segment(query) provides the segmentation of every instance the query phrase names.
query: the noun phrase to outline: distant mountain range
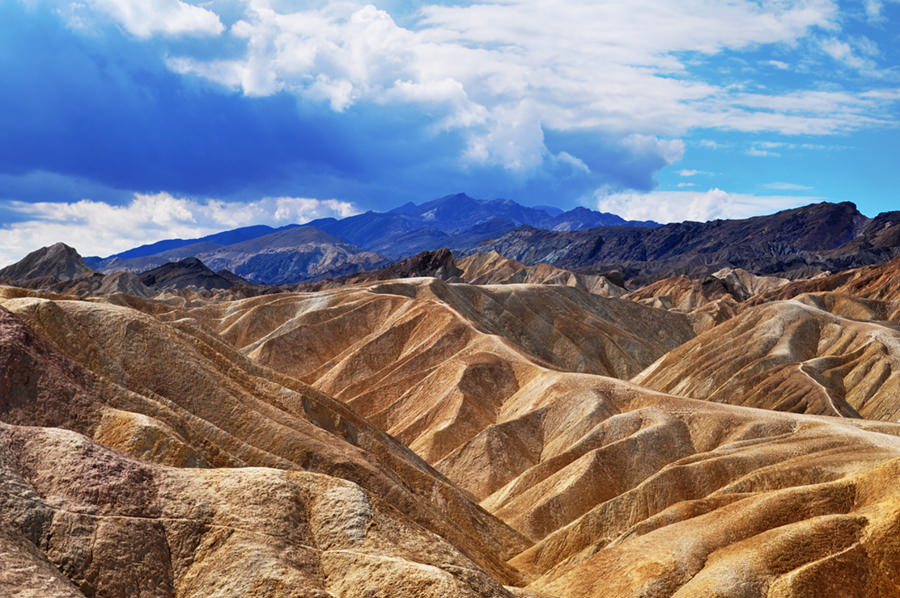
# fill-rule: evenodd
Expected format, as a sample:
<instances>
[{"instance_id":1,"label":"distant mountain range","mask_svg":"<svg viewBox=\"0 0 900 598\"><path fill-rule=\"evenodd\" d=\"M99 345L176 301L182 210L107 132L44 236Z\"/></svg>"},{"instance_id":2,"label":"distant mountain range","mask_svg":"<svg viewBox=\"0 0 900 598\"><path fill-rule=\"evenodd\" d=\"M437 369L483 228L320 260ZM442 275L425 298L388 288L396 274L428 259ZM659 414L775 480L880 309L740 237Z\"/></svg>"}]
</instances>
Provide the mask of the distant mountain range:
<instances>
[{"instance_id":1,"label":"distant mountain range","mask_svg":"<svg viewBox=\"0 0 900 598\"><path fill-rule=\"evenodd\" d=\"M545 207L526 207L509 200L478 200L463 194L455 194L419 205L409 203L385 213L370 212L339 220L331 218L313 221L306 225L319 228L344 241L364 249L377 252L392 258L408 257L422 251L441 248L457 249L471 246L485 240L495 238L520 226L526 226L555 231L570 231L594 228L601 226L618 226L627 225L645 227L659 226L658 223L646 221L627 221L614 214L598 212L581 207L565 212L557 212Z\"/></svg>"},{"instance_id":2,"label":"distant mountain range","mask_svg":"<svg viewBox=\"0 0 900 598\"><path fill-rule=\"evenodd\" d=\"M338 276L385 266L391 262L390 258L348 244L316 227L295 225L278 229L267 227L250 227L198 239L164 241L154 245L165 249L155 252L152 246L146 246L104 259L88 258L84 261L96 270L106 273L122 270L140 272L187 258L197 258L214 270L228 270L255 283L264 284L284 284L317 277Z\"/></svg>"},{"instance_id":3,"label":"distant mountain range","mask_svg":"<svg viewBox=\"0 0 900 598\"><path fill-rule=\"evenodd\" d=\"M625 221L620 217L579 208L566 212L522 206L508 200L476 200L460 193L420 205L408 204L384 213L369 212L341 220L327 219L275 229L267 226L245 227L197 239L172 239L140 247L102 259L95 257L73 263L70 253L58 247L45 256L30 256L15 266L0 271L0 282L28 281L28 286L39 286L41 275L67 282L65 288L98 288L104 283L94 276L125 270L141 274L168 264L195 257L194 262L179 267L175 288L193 285L199 288L227 288L227 284L288 285L317 280L344 278L389 267L404 272L422 268L425 276L434 265L425 258L396 267L391 266L424 251L450 249L456 257L491 252L528 266L545 263L579 275L598 275L633 287L678 274L704 278L723 268L739 268L755 274L796 278L884 262L900 254L900 212L888 212L869 219L851 203L820 203L755 218L667 224ZM114 286L134 287L138 279L117 279ZM159 290L159 282L141 284ZM209 272L196 272L198 264Z\"/></svg>"},{"instance_id":4,"label":"distant mountain range","mask_svg":"<svg viewBox=\"0 0 900 598\"><path fill-rule=\"evenodd\" d=\"M526 207L509 200L478 200L463 194L455 194L419 205L409 203L385 213L370 212L339 220L333 218L319 219L303 225L289 225L285 227L250 226L195 239L172 239L146 245L104 258L90 257L84 261L95 270L107 273L125 269L139 272L191 256L199 259L214 270L226 269L253 282L263 284L288 284L305 280L344 276L358 272L375 270L423 251L444 248L464 250L484 241L497 238L521 226L531 226L549 230L570 231L603 226L622 226L651 227L659 225L653 222L627 221L616 215L578 208L565 212L547 207L540 208Z\"/></svg>"}]
</instances>

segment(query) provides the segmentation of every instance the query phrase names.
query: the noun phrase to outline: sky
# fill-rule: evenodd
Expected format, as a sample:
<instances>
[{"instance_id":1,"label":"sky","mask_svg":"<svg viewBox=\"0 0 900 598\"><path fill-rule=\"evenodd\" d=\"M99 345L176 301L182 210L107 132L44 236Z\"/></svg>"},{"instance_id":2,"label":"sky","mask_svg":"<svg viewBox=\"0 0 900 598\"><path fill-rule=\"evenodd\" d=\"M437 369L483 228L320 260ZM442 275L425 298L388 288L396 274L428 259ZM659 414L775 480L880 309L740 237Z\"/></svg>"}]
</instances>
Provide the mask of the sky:
<instances>
[{"instance_id":1,"label":"sky","mask_svg":"<svg viewBox=\"0 0 900 598\"><path fill-rule=\"evenodd\" d=\"M586 0L378 1L288 0L0 0L0 266L52 242L66 241L85 255L106 255L165 238L190 238L250 224L280 225L428 201L454 192L568 209L578 206L663 222L747 217L821 201L853 201L866 216L899 208L900 168L900 0Z\"/></svg>"}]
</instances>

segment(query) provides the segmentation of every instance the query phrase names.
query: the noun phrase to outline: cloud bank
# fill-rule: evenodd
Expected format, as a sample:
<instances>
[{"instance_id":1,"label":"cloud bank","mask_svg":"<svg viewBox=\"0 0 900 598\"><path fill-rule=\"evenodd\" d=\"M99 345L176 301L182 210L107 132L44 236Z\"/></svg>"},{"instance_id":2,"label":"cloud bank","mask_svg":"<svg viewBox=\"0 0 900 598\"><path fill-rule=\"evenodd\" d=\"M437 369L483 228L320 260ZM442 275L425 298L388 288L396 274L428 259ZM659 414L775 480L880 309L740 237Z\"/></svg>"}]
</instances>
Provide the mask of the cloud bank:
<instances>
[{"instance_id":1,"label":"cloud bank","mask_svg":"<svg viewBox=\"0 0 900 598\"><path fill-rule=\"evenodd\" d=\"M67 3L63 10L72 25L76 27L90 27L89 22L93 16L106 15L130 33L140 38L148 38L155 35L175 36L186 35L218 35L225 30L217 14L205 8L178 0L86 0L86 3Z\"/></svg>"},{"instance_id":2,"label":"cloud bank","mask_svg":"<svg viewBox=\"0 0 900 598\"><path fill-rule=\"evenodd\" d=\"M646 193L626 192L610 193L599 191L596 196L596 210L616 213L626 219L641 220L653 220L663 223L681 222L686 220L703 221L718 219L734 219L745 218L806 205L820 200L820 198L808 196L787 196L729 193L717 188L704 191L657 191Z\"/></svg>"},{"instance_id":3,"label":"cloud bank","mask_svg":"<svg viewBox=\"0 0 900 598\"><path fill-rule=\"evenodd\" d=\"M696 129L790 135L832 135L895 122L896 89L844 89L805 80L791 88L736 82L717 61L766 48L792 49L810 43L819 48L819 59L870 70L879 48L868 38L841 36L842 14L835 0L732 0L728 2L651 0L613 2L502 0L450 5L424 4L412 14L349 1L325 1L312 4L253 0L210 0L201 4L174 0L92 0L61 5L70 29L97 36L109 21L134 38L148 41L165 68L188 83L167 81L162 73L152 85L181 97L191 78L215 83L245 99L241 112L262 98L294 98L298 112L284 130L320 146L321 158L294 148L282 152L281 177L297 169L313 171L308 194L384 194L395 180L400 186L417 187L429 179L441 186L430 195L447 192L446 182L455 178L474 193L494 182L497 193L566 194L569 201L605 186L647 191L656 186L655 173L685 156L683 137ZM788 68L789 62L767 58L741 76L752 81L774 63ZM155 187L206 193L172 176ZM218 106L246 132L245 115L229 115L235 106ZM250 154L226 144L236 161ZM210 38L209 43L181 43L183 37ZM871 3L868 14L882 14L883 6ZM237 168L235 176L251 177Z\"/></svg>"},{"instance_id":4,"label":"cloud bank","mask_svg":"<svg viewBox=\"0 0 900 598\"><path fill-rule=\"evenodd\" d=\"M759 3L746 0L719 2L637 0L628 3L544 2L513 0L458 6L427 5L411 27L398 26L389 13L369 5L330 2L318 10L278 11L266 0L248 0L246 14L229 28L228 35L245 43L246 51L237 58L208 60L174 56L168 63L176 72L196 74L255 97L289 91L307 100L325 102L338 113L358 103L401 106L427 111L436 130L462 130L467 144L462 156L469 162L498 165L516 171L532 171L558 154L546 145L543 131L592 132L628 150L635 136L656 141L658 154L666 164L681 158L663 139L700 127L749 132L776 132L786 134L829 134L888 121L890 101L839 90L801 89L784 92L719 85L692 75L692 65L716 54L770 44L793 45L814 30L838 30L838 4L828 0ZM876 51L857 40L852 44L830 37L821 42L824 51L834 59L858 67L866 66L858 48L870 55ZM590 156L569 153L591 167Z\"/></svg>"}]
</instances>

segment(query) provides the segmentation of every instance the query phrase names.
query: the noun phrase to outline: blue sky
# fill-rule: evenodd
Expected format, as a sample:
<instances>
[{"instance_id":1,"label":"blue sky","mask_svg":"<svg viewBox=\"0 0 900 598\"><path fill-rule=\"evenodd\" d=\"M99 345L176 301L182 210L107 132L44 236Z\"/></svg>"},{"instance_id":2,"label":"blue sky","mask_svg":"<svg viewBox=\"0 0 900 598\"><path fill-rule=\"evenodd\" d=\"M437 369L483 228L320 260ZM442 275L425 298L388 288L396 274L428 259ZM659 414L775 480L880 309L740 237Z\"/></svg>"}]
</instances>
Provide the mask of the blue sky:
<instances>
[{"instance_id":1,"label":"blue sky","mask_svg":"<svg viewBox=\"0 0 900 598\"><path fill-rule=\"evenodd\" d=\"M453 192L568 208L582 205L634 218L668 221L745 217L818 201L853 201L868 215L899 208L896 156L900 155L900 3L895 0L736 0L526 1L383 2L260 0L78 0L3 0L0 4L0 135L0 263L11 261L40 246L62 239L86 254L107 254L170 236L195 236L259 222L277 225L425 201Z\"/></svg>"}]
</instances>

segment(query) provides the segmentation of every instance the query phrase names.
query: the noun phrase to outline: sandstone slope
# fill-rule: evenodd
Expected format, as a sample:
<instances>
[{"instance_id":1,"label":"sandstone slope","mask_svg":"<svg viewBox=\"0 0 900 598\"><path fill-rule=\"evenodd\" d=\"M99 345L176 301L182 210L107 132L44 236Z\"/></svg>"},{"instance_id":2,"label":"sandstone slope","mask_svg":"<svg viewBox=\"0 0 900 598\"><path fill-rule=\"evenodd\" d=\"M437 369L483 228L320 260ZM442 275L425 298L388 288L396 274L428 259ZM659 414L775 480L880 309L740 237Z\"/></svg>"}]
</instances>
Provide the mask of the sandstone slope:
<instances>
[{"instance_id":1,"label":"sandstone slope","mask_svg":"<svg viewBox=\"0 0 900 598\"><path fill-rule=\"evenodd\" d=\"M498 424L442 463L450 476L463 481L496 463L505 466L498 490L492 480L470 481L472 492L490 493L481 503L536 542L510 562L532 580L528 588L559 597L618 596L713 596L828 595L830 590L849 592L835 595L896 596L897 548L892 535L898 524L898 494L890 480L900 466L897 426L767 412L657 395L623 382L584 375L556 374L508 400Z\"/></svg>"},{"instance_id":2,"label":"sandstone slope","mask_svg":"<svg viewBox=\"0 0 900 598\"><path fill-rule=\"evenodd\" d=\"M570 286L595 294L608 297L617 297L625 294L624 282L617 272L608 272L603 275L574 273L544 263L531 266L506 258L495 252L479 253L457 260L449 249L425 251L379 270L359 273L340 278L300 283L287 289L306 292L362 285L377 281L407 278L432 277L451 282L467 282L471 284L540 284Z\"/></svg>"},{"instance_id":3,"label":"sandstone slope","mask_svg":"<svg viewBox=\"0 0 900 598\"><path fill-rule=\"evenodd\" d=\"M373 419L405 440L440 471L534 543L510 560L535 590L552 596L585 597L608 591L617 596L731 595L764 596L837 588L853 595L897 595L892 531L897 524L897 497L889 484L900 449L898 426L776 413L662 395L619 380L564 371L523 352L508 329L462 343L464 328L436 325L438 312L415 311L442 302L470 320L465 305L475 305L489 315L492 303L478 293L526 292L515 287L475 287L420 281L400 281L366 287L368 295L389 295L376 300L353 289L315 295L260 298L197 313L255 359L283 368L297 367L314 354L322 369L293 372L318 385L332 384L337 395L359 410L374 409ZM354 338L324 353L322 339L340 339L342 331L371 330L360 346ZM419 393L404 395L422 368L436 376ZM399 304L422 316L411 325L395 319ZM842 566L851 560L855 568L848 588ZM864 503L853 502L862 487L869 495ZM753 564L723 576L736 562ZM445 393L455 382L461 399ZM362 324L373 321L386 322L385 329ZM454 292L477 299L463 304ZM545 312L557 313L545 300ZM507 309L518 304L507 296Z\"/></svg>"},{"instance_id":4,"label":"sandstone slope","mask_svg":"<svg viewBox=\"0 0 900 598\"><path fill-rule=\"evenodd\" d=\"M742 269L725 268L701 279L692 279L682 275L666 278L649 284L627 293L622 297L650 306L690 314L696 332L702 332L735 316L743 307L743 303L752 298L785 286L791 281L781 278L755 275Z\"/></svg>"},{"instance_id":5,"label":"sandstone slope","mask_svg":"<svg viewBox=\"0 0 900 598\"><path fill-rule=\"evenodd\" d=\"M608 297L619 297L626 293L621 275L616 272L602 274L583 274L561 269L550 264L543 263L527 266L517 261L504 257L495 251L476 253L459 260L458 265L462 270L460 278L472 284L547 284L569 286L579 288L587 292Z\"/></svg>"},{"instance_id":6,"label":"sandstone slope","mask_svg":"<svg viewBox=\"0 0 900 598\"><path fill-rule=\"evenodd\" d=\"M347 480L397 510L414 527L422 527L432 538L444 537L473 562L472 568L489 572L504 584L518 580L517 574L502 561L525 546L524 539L472 503L470 499L408 450L339 403L301 383L253 365L227 345L186 320L168 324L134 310L104 303L22 297L1 302L18 315L3 312L3 396L9 398L0 419L10 423L67 428L94 438L97 442L154 463L186 467L262 467L313 472Z\"/></svg>"},{"instance_id":7,"label":"sandstone slope","mask_svg":"<svg viewBox=\"0 0 900 598\"><path fill-rule=\"evenodd\" d=\"M606 299L569 287L530 285L485 285L449 284L433 279L411 279L310 294L273 295L185 312L211 327L255 361L306 382L348 404L432 462L453 450L493 421L499 404L529 381L539 369L535 365L628 378L660 356L666 347L673 348L693 336L687 317L618 300Z\"/></svg>"},{"instance_id":8,"label":"sandstone slope","mask_svg":"<svg viewBox=\"0 0 900 598\"><path fill-rule=\"evenodd\" d=\"M790 299L802 294L811 293L831 292L856 299L869 301L878 311L879 319L900 320L900 258L877 266L867 266L824 276L820 276L809 279L794 281L789 284L761 293L750 300L749 304L758 304L781 299Z\"/></svg>"},{"instance_id":9,"label":"sandstone slope","mask_svg":"<svg viewBox=\"0 0 900 598\"><path fill-rule=\"evenodd\" d=\"M265 596L326 598L344 596L510 597L506 590L458 550L398 512L391 503L344 479L305 471L263 467L200 469L171 468L142 462L96 444L78 433L54 428L18 427L0 423L0 547L3 551L0 590L6 596L77 597L239 597Z\"/></svg>"},{"instance_id":10,"label":"sandstone slope","mask_svg":"<svg viewBox=\"0 0 900 598\"><path fill-rule=\"evenodd\" d=\"M889 423L763 410L668 395L594 372L624 376L657 358L666 342L674 348L647 375L682 349L673 347L692 336L688 317L563 286L450 284L432 279L381 282L316 293L284 293L229 302L153 301L122 296L81 302L6 288L2 316L0 396L10 397L0 418L0 478L6 487L0 512L0 545L18 564L0 579L11 589L46 585L49 596L101 595L124 596L358 596L621 596L900 596L900 490L900 426ZM822 296L755 307L681 347L720 335L719 351L734 350L721 329L765 309L729 334L738 341L744 332L760 347L777 337L761 362L812 347L855 359L874 346L891 354L892 325L851 319ZM411 445L438 473L356 411ZM109 563L138 575L113 575ZM152 580L135 589L132 578ZM335 395L344 405L303 382ZM773 318L781 328L764 329Z\"/></svg>"},{"instance_id":11,"label":"sandstone slope","mask_svg":"<svg viewBox=\"0 0 900 598\"><path fill-rule=\"evenodd\" d=\"M830 293L803 295L794 300L773 302L754 307L708 331L671 352L632 380L646 387L700 399L780 410L892 421L900 420L900 325L876 319L878 306L866 301Z\"/></svg>"}]
</instances>

